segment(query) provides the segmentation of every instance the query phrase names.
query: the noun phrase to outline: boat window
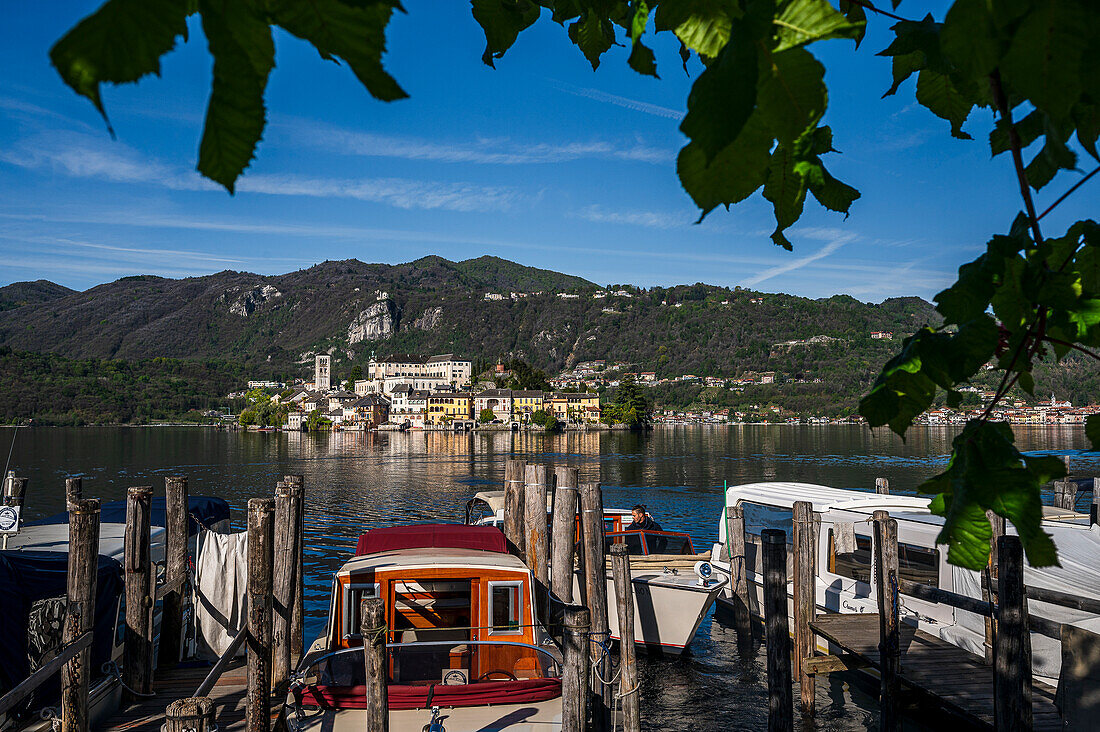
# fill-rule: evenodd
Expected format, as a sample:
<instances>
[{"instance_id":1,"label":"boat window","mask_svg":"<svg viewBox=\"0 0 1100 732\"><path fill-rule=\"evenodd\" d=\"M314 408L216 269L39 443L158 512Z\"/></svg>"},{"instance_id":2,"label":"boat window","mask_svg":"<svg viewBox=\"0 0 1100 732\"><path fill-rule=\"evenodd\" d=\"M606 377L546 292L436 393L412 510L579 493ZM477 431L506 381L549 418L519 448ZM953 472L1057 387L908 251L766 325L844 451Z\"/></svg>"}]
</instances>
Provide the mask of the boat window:
<instances>
[{"instance_id":1,"label":"boat window","mask_svg":"<svg viewBox=\"0 0 1100 732\"><path fill-rule=\"evenodd\" d=\"M646 533L646 541L649 554L665 554L678 555L693 554L693 548L689 536L666 534L652 534Z\"/></svg>"},{"instance_id":2,"label":"boat window","mask_svg":"<svg viewBox=\"0 0 1100 732\"><path fill-rule=\"evenodd\" d=\"M610 548L612 544L618 544L623 543L627 545L627 555L644 555L646 552L642 542L642 532L621 532L607 535L605 539L605 552L610 555Z\"/></svg>"},{"instance_id":3,"label":"boat window","mask_svg":"<svg viewBox=\"0 0 1100 732\"><path fill-rule=\"evenodd\" d=\"M343 624L344 638L360 638L360 607L362 599L379 597L379 583L350 583L346 586L344 594L345 598Z\"/></svg>"},{"instance_id":4,"label":"boat window","mask_svg":"<svg viewBox=\"0 0 1100 732\"><path fill-rule=\"evenodd\" d=\"M521 622L522 614L522 594L523 582L489 582L489 612L491 628L490 635L507 634L518 635L522 634Z\"/></svg>"},{"instance_id":5,"label":"boat window","mask_svg":"<svg viewBox=\"0 0 1100 732\"><path fill-rule=\"evenodd\" d=\"M939 551L909 544L899 543L898 547L899 567L899 575L902 579L931 586L938 586ZM851 554L836 554L833 534L831 528L829 536L831 565L830 570L836 574L870 584L872 583L871 564L871 537L856 535L856 551Z\"/></svg>"},{"instance_id":6,"label":"boat window","mask_svg":"<svg viewBox=\"0 0 1100 732\"><path fill-rule=\"evenodd\" d=\"M830 558L831 562L830 571L838 575L869 584L872 580L871 571L871 542L869 537L856 535L856 551L849 554L838 554L835 550L835 537L831 528L829 534Z\"/></svg>"},{"instance_id":7,"label":"boat window","mask_svg":"<svg viewBox=\"0 0 1100 732\"><path fill-rule=\"evenodd\" d=\"M898 551L899 557L899 577L914 582L931 586L938 586L939 551L912 545L899 543Z\"/></svg>"}]
</instances>

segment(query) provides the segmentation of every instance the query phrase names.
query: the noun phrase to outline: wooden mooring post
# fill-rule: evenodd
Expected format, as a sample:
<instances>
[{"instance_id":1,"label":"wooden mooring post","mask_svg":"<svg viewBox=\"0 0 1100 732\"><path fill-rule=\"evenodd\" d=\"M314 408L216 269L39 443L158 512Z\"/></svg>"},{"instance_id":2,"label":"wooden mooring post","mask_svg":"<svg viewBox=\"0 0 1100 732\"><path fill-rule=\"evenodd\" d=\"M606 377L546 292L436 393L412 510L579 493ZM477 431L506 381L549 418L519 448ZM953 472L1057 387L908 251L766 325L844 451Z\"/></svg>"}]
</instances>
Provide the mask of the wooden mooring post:
<instances>
[{"instance_id":1,"label":"wooden mooring post","mask_svg":"<svg viewBox=\"0 0 1100 732\"><path fill-rule=\"evenodd\" d=\"M589 608L574 605L566 608L564 612L563 645L562 700L563 707L562 720L562 732L585 732L587 724L587 701L590 694L589 682L590 670L590 649L589 632L591 627Z\"/></svg>"},{"instance_id":2,"label":"wooden mooring post","mask_svg":"<svg viewBox=\"0 0 1100 732\"><path fill-rule=\"evenodd\" d=\"M876 493L886 495L884 494L889 494L889 483L888 478L880 477L876 479Z\"/></svg>"},{"instance_id":3,"label":"wooden mooring post","mask_svg":"<svg viewBox=\"0 0 1100 732\"><path fill-rule=\"evenodd\" d=\"M299 474L284 476L283 482L290 486L293 499L293 509L294 521L297 527L297 539L298 549L295 576L294 598L291 617L290 648L292 663L296 663L302 656L304 649L304 512L305 505L304 486L304 476Z\"/></svg>"},{"instance_id":4,"label":"wooden mooring post","mask_svg":"<svg viewBox=\"0 0 1100 732\"><path fill-rule=\"evenodd\" d=\"M1093 478L1092 495L1092 499L1090 509L1090 525L1095 525L1100 524L1100 478Z\"/></svg>"},{"instance_id":5,"label":"wooden mooring post","mask_svg":"<svg viewBox=\"0 0 1100 732\"><path fill-rule=\"evenodd\" d=\"M270 498L253 498L248 501L247 538L247 591L248 599L247 622L247 659L246 732L270 732L270 718L271 644L271 624L273 557L273 515L274 501Z\"/></svg>"},{"instance_id":6,"label":"wooden mooring post","mask_svg":"<svg viewBox=\"0 0 1100 732\"><path fill-rule=\"evenodd\" d=\"M165 558L166 566L165 579L166 585L173 588L164 596L158 662L161 667L176 665L182 659L183 647L185 599L188 564L188 535L189 513L188 480L187 476L172 476L165 479L166 500L165 531Z\"/></svg>"},{"instance_id":7,"label":"wooden mooring post","mask_svg":"<svg viewBox=\"0 0 1100 732\"><path fill-rule=\"evenodd\" d=\"M86 632L93 630L98 564L100 521L100 503L98 499L78 500L68 502L69 518L69 549L67 583L67 598L68 608L63 629L62 645L67 646ZM93 672L91 665L91 647L81 651L63 667L61 675L61 715L63 732L87 732L89 727L88 697L90 676Z\"/></svg>"},{"instance_id":8,"label":"wooden mooring post","mask_svg":"<svg viewBox=\"0 0 1100 732\"><path fill-rule=\"evenodd\" d=\"M750 610L744 513L742 504L727 507L727 540L726 545L730 566L736 630L742 656L746 655L745 651L751 647L752 637L752 623Z\"/></svg>"},{"instance_id":9,"label":"wooden mooring post","mask_svg":"<svg viewBox=\"0 0 1100 732\"><path fill-rule=\"evenodd\" d=\"M524 498L524 517L525 555L526 563L538 581L549 587L549 533L547 523L547 500L548 490L547 469L546 465L527 465L525 475Z\"/></svg>"},{"instance_id":10,"label":"wooden mooring post","mask_svg":"<svg viewBox=\"0 0 1100 732\"><path fill-rule=\"evenodd\" d=\"M996 730L1029 730L1032 726L1031 653L1027 603L1024 584L1022 544L1018 536L1005 535L998 538L999 596L999 621L995 639L994 720Z\"/></svg>"},{"instance_id":11,"label":"wooden mooring post","mask_svg":"<svg viewBox=\"0 0 1100 732\"><path fill-rule=\"evenodd\" d=\"M505 494L503 524L503 531L506 538L517 551L520 558L525 559L526 548L525 537L525 487L526 461L517 459L509 459L506 464L505 473L504 490Z\"/></svg>"},{"instance_id":12,"label":"wooden mooring post","mask_svg":"<svg viewBox=\"0 0 1100 732\"><path fill-rule=\"evenodd\" d=\"M215 720L215 704L211 698L205 696L174 700L167 708L165 714L165 725L164 732L211 732L216 729Z\"/></svg>"},{"instance_id":13,"label":"wooden mooring post","mask_svg":"<svg viewBox=\"0 0 1100 732\"><path fill-rule=\"evenodd\" d=\"M1076 505L1077 486L1076 482L1066 480L1054 482L1054 507L1067 510L1074 510Z\"/></svg>"},{"instance_id":14,"label":"wooden mooring post","mask_svg":"<svg viewBox=\"0 0 1100 732\"><path fill-rule=\"evenodd\" d=\"M898 564L897 523L886 511L874 511L875 582L878 603L880 636L880 729L887 732L901 729L899 705L900 683L900 648Z\"/></svg>"},{"instance_id":15,"label":"wooden mooring post","mask_svg":"<svg viewBox=\"0 0 1100 732\"><path fill-rule=\"evenodd\" d=\"M555 471L556 483L552 524L551 547L551 590L555 596L565 604L573 603L574 561L579 472L576 468L558 467Z\"/></svg>"},{"instance_id":16,"label":"wooden mooring post","mask_svg":"<svg viewBox=\"0 0 1100 732\"><path fill-rule=\"evenodd\" d=\"M297 573L301 548L299 543L300 529L296 519L294 487L282 482L277 485L275 495L273 566L273 627L272 631L273 661L271 688L278 693L284 692L289 681L292 663L291 635L293 623L293 615L296 602Z\"/></svg>"},{"instance_id":17,"label":"wooden mooring post","mask_svg":"<svg viewBox=\"0 0 1100 732\"><path fill-rule=\"evenodd\" d=\"M763 589L764 593L763 602L769 703L768 726L769 732L791 732L793 728L793 710L791 656L791 644L788 625L788 602L786 584L786 533L777 529L765 529L762 533L762 553L764 581Z\"/></svg>"},{"instance_id":18,"label":"wooden mooring post","mask_svg":"<svg viewBox=\"0 0 1100 732\"><path fill-rule=\"evenodd\" d=\"M598 646L590 649L597 660L592 671L592 685L595 695L592 715L594 728L599 731L608 729L613 698L611 687L600 680L610 678L610 660L605 650L610 643L608 611L604 519L602 488L599 483L582 483L580 490L582 548L583 546L585 600L590 613L591 641Z\"/></svg>"},{"instance_id":19,"label":"wooden mooring post","mask_svg":"<svg viewBox=\"0 0 1100 732\"><path fill-rule=\"evenodd\" d=\"M154 594L152 567L150 558L152 486L129 487L127 498L127 516L124 549L125 587L125 623L123 673L125 684L131 691L125 692L130 701L137 701L141 696L151 692L153 660L153 626L152 621Z\"/></svg>"},{"instance_id":20,"label":"wooden mooring post","mask_svg":"<svg viewBox=\"0 0 1100 732\"><path fill-rule=\"evenodd\" d=\"M380 598L363 598L360 604L360 630L363 641L365 661L366 717L366 732L387 732L389 720L387 682L388 666L387 649L388 631L385 619L385 607L384 600Z\"/></svg>"},{"instance_id":21,"label":"wooden mooring post","mask_svg":"<svg viewBox=\"0 0 1100 732\"><path fill-rule=\"evenodd\" d=\"M816 646L815 637L810 627L816 615L816 581L815 562L816 548L814 515L812 502L798 501L793 504L793 523L792 546L794 553L793 563L794 653L794 675L798 679L800 690L800 708L803 719L812 719L815 712L815 677L809 671L807 661L815 655Z\"/></svg>"},{"instance_id":22,"label":"wooden mooring post","mask_svg":"<svg viewBox=\"0 0 1100 732\"><path fill-rule=\"evenodd\" d=\"M998 565L998 539L1006 533L1006 525L1005 518L987 510L986 514L991 526L990 551L990 558L985 569L982 573L986 580L983 584L982 593L982 600L996 605L998 601L996 587L999 574ZM991 667L994 663L994 641L997 630L997 621L993 614L984 615L985 634L984 653L985 663Z\"/></svg>"},{"instance_id":23,"label":"wooden mooring post","mask_svg":"<svg viewBox=\"0 0 1100 732\"><path fill-rule=\"evenodd\" d=\"M66 500L67 504L81 500L83 496L82 493L82 479L78 477L76 478L68 478L65 480L66 488Z\"/></svg>"},{"instance_id":24,"label":"wooden mooring post","mask_svg":"<svg viewBox=\"0 0 1100 732\"><path fill-rule=\"evenodd\" d=\"M616 600L620 642L620 668L619 697L621 701L623 717L623 732L640 732L641 726L638 693L638 678L636 656L634 625L634 600L628 552L626 544L615 544L610 547L613 580Z\"/></svg>"}]
</instances>

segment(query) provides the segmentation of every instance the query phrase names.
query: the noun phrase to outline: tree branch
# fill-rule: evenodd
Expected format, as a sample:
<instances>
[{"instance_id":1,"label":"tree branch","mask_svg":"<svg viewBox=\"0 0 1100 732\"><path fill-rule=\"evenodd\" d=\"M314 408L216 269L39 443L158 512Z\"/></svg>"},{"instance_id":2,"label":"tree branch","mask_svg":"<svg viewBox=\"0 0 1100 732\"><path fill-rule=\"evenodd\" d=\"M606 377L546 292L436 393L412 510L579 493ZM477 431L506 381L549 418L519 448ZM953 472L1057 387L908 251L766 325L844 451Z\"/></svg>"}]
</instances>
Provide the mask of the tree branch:
<instances>
[{"instance_id":1,"label":"tree branch","mask_svg":"<svg viewBox=\"0 0 1100 732\"><path fill-rule=\"evenodd\" d=\"M1085 348L1077 344L1069 342L1049 336L1044 335L1042 340L1055 344L1061 345L1080 352L1100 362L1100 355Z\"/></svg>"},{"instance_id":2,"label":"tree branch","mask_svg":"<svg viewBox=\"0 0 1100 732\"><path fill-rule=\"evenodd\" d=\"M883 10L872 5L864 0L848 0L851 4L857 5L873 12L899 21L910 22L915 22L885 10Z\"/></svg>"},{"instance_id":3,"label":"tree branch","mask_svg":"<svg viewBox=\"0 0 1100 732\"><path fill-rule=\"evenodd\" d=\"M990 80L991 90L1002 120L1007 124L1011 150L1021 194L1030 223L1035 244L1040 244L1043 240L1036 214L1030 186L1028 182L1022 156L1022 144L1018 133L1014 126L1008 102L1002 87L999 69L995 69L989 76Z\"/></svg>"},{"instance_id":4,"label":"tree branch","mask_svg":"<svg viewBox=\"0 0 1100 732\"><path fill-rule=\"evenodd\" d=\"M1086 175L1069 189L1037 217L1037 220L1040 220L1060 204L1069 196L1100 171L1099 166Z\"/></svg>"}]
</instances>

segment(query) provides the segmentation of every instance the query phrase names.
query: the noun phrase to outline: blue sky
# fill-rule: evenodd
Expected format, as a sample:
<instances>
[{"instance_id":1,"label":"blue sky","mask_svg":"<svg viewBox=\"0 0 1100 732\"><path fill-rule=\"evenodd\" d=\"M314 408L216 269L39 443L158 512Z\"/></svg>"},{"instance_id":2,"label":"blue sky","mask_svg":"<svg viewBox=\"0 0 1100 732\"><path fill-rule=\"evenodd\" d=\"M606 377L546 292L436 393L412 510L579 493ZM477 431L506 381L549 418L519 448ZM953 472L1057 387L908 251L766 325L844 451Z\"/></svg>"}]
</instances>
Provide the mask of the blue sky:
<instances>
[{"instance_id":1,"label":"blue sky","mask_svg":"<svg viewBox=\"0 0 1100 732\"><path fill-rule=\"evenodd\" d=\"M396 263L434 253L455 260L490 254L607 283L665 285L702 282L821 297L843 292L870 302L904 294L929 297L954 279L957 266L978 256L990 234L1006 230L1020 205L1008 155L991 160L985 139L992 116L978 110L966 125L974 142L950 139L948 125L914 103L912 80L894 98L879 99L890 83L889 60L873 55L889 43L888 21L877 17L858 52L845 40L812 47L826 65L835 146L844 153L826 156L832 173L863 192L848 220L809 201L801 221L789 234L796 251L784 252L771 243L772 213L759 194L728 212L718 208L702 223L675 175L675 155L685 140L678 130L690 83L669 40L657 44L659 80L640 76L626 67L627 48L613 48L595 74L558 25L543 17L492 70L480 62L484 39L466 3L410 0L390 25L386 66L412 98L387 104L372 100L347 69L321 60L309 46L284 34L276 37L277 56L267 93L269 126L258 155L233 197L193 172L212 66L200 28L193 22L189 41L163 59L162 77L104 91L117 140L112 141L92 106L69 91L48 64L48 47L97 3L63 2L10 4L0 38L0 284L43 277L80 290L133 273L182 277L232 269L275 275L331 258ZM1089 184L1043 222L1045 230L1056 234L1097 208L1099 188ZM1037 198L1042 209L1077 179L1073 173L1057 180ZM905 2L900 11L915 18L940 5Z\"/></svg>"}]
</instances>

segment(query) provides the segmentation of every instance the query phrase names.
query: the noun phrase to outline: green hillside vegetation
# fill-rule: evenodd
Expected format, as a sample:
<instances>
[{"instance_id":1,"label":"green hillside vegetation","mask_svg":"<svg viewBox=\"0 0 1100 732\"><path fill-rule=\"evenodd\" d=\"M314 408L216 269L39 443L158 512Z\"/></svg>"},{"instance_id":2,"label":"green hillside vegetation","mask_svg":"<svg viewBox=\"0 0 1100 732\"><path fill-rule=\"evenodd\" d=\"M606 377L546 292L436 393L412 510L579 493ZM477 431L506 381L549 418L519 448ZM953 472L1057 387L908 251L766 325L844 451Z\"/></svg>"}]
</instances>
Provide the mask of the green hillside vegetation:
<instances>
[{"instance_id":1,"label":"green hillside vegetation","mask_svg":"<svg viewBox=\"0 0 1100 732\"><path fill-rule=\"evenodd\" d=\"M35 423L53 425L113 424L121 423L136 424L170 420L203 421L201 412L230 406L224 396L231 391L239 390L247 379L254 377L239 365L223 362L156 358L131 361L108 359L69 359L53 354L19 353L0 346L0 423L10 424L33 418ZM234 405L234 411L240 408L243 403Z\"/></svg>"}]
</instances>

